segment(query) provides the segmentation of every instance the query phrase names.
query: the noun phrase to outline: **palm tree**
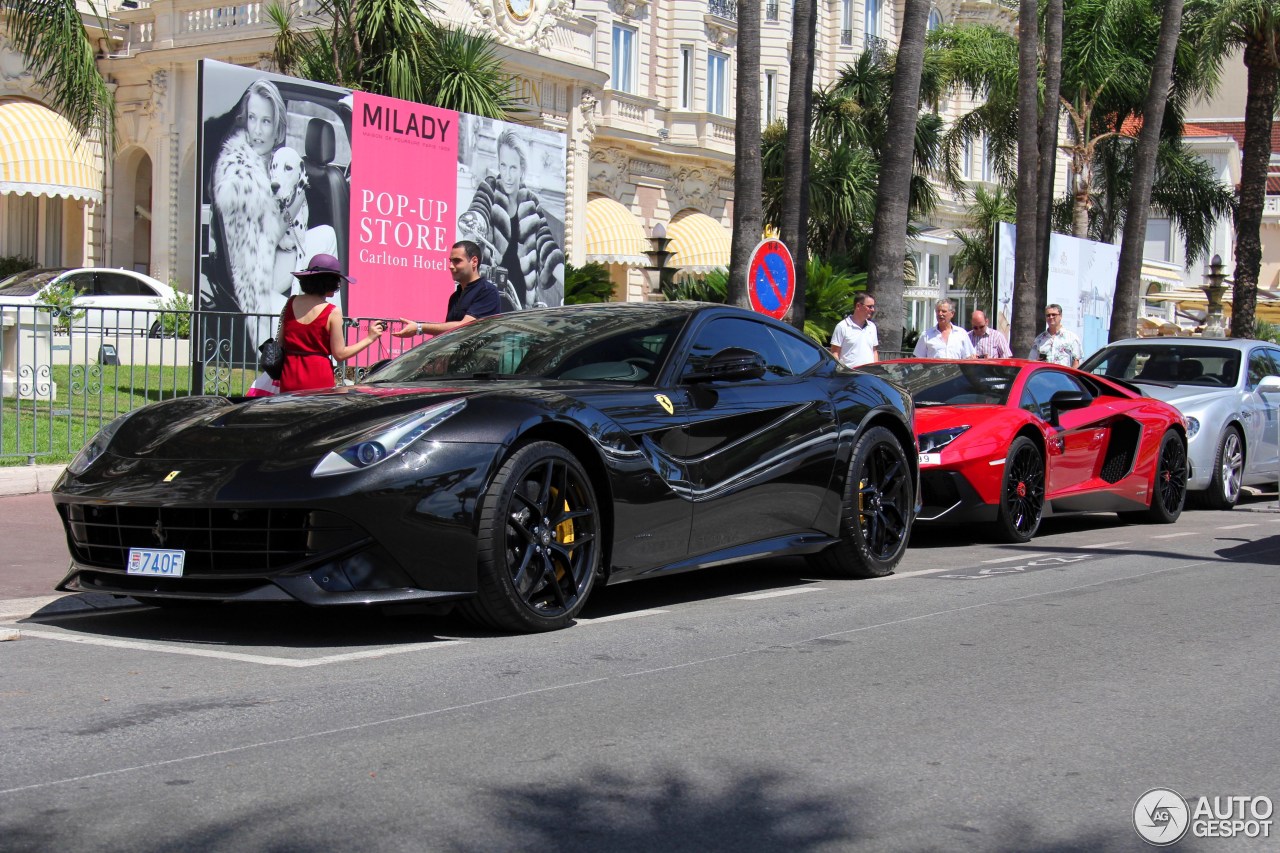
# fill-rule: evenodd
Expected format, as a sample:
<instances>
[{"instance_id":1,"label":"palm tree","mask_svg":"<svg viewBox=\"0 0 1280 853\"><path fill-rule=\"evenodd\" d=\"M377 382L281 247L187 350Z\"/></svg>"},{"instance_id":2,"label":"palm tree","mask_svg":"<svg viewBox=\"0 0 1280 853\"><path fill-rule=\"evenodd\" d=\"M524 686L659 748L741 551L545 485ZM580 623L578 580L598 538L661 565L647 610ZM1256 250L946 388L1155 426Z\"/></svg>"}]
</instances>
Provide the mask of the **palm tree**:
<instances>
[{"instance_id":1,"label":"palm tree","mask_svg":"<svg viewBox=\"0 0 1280 853\"><path fill-rule=\"evenodd\" d=\"M1037 302L1036 285L1038 274L1036 232L1037 225L1038 161L1038 34L1036 26L1023 26L1019 32L1018 109L1018 143L1017 210L1016 223L1020 239L1016 240L1014 266L1014 301L1011 325L1010 346L1014 352L1026 352L1031 349L1038 325L1035 316ZM1019 20L1024 23L1038 20L1036 0L1020 0Z\"/></svg>"},{"instance_id":2,"label":"palm tree","mask_svg":"<svg viewBox=\"0 0 1280 853\"><path fill-rule=\"evenodd\" d=\"M1224 57L1242 48L1247 75L1244 142L1242 149L1238 207L1235 224L1236 237L1231 334L1236 337L1249 337L1253 335L1261 252L1260 234L1269 160L1271 155L1271 134L1280 70L1280 3L1275 0L1187 0L1187 28L1203 38L1198 52L1216 76Z\"/></svg>"},{"instance_id":3,"label":"palm tree","mask_svg":"<svg viewBox=\"0 0 1280 853\"><path fill-rule=\"evenodd\" d=\"M817 0L795 0L792 7L793 23L787 118L782 174L793 178L782 182L779 216L773 220L778 226L781 239L795 255L796 281L791 322L798 328L803 329L806 297L810 194L810 138L812 118L812 89L817 13Z\"/></svg>"},{"instance_id":4,"label":"palm tree","mask_svg":"<svg viewBox=\"0 0 1280 853\"><path fill-rule=\"evenodd\" d=\"M511 79L505 72L492 40L488 36L447 28L429 16L438 10L428 1L420 4L417 0L318 0L316 15L298 19L290 6L270 5L267 11L276 29L273 57L281 72L313 80L493 118L505 118L513 106Z\"/></svg>"},{"instance_id":5,"label":"palm tree","mask_svg":"<svg viewBox=\"0 0 1280 853\"><path fill-rule=\"evenodd\" d=\"M976 189L973 201L967 211L970 227L955 232L962 244L962 250L951 259L957 282L975 299L977 306L988 312L994 304L995 288L995 230L999 223L1012 221L1016 216L1016 202L1005 188L997 185L990 190L981 186Z\"/></svg>"},{"instance_id":6,"label":"palm tree","mask_svg":"<svg viewBox=\"0 0 1280 853\"><path fill-rule=\"evenodd\" d=\"M1064 17L1063 0L1047 0L1044 18L1044 91L1040 107L1038 142L1039 164L1037 214L1037 300L1035 316L1040 316L1046 307L1048 283L1052 208L1056 170L1059 129L1062 52Z\"/></svg>"},{"instance_id":7,"label":"palm tree","mask_svg":"<svg viewBox=\"0 0 1280 853\"><path fill-rule=\"evenodd\" d=\"M882 153L867 286L881 308L883 320L878 326L881 344L887 350L900 350L903 309L903 259L905 255L915 146L888 145ZM930 9L930 0L905 0L901 35L893 76L885 129L889 139L915 138L920 112L920 95L928 17Z\"/></svg>"},{"instance_id":8,"label":"palm tree","mask_svg":"<svg viewBox=\"0 0 1280 853\"><path fill-rule=\"evenodd\" d=\"M730 264L729 303L745 307L749 306L748 266L752 250L759 240L763 230L760 107L760 64L759 60L761 3L755 0L737 5L736 96L734 198Z\"/></svg>"},{"instance_id":9,"label":"palm tree","mask_svg":"<svg viewBox=\"0 0 1280 853\"><path fill-rule=\"evenodd\" d=\"M112 92L96 64L94 48L85 31L85 24L79 6L86 5L93 16L97 17L103 30L108 31L105 13L91 0L1 0L0 9L4 11L8 37L18 51L26 57L29 69L39 86L47 93L48 103L84 137L97 136L109 153L115 142L115 104Z\"/></svg>"},{"instance_id":10,"label":"palm tree","mask_svg":"<svg viewBox=\"0 0 1280 853\"><path fill-rule=\"evenodd\" d=\"M1132 318L1138 317L1138 304L1140 297L1142 256L1152 189L1155 175L1160 136L1181 28L1183 0L1167 0L1148 91L1143 111L1143 124L1134 156L1134 166L1113 299L1109 339L1114 342L1128 336L1132 331Z\"/></svg>"}]
</instances>

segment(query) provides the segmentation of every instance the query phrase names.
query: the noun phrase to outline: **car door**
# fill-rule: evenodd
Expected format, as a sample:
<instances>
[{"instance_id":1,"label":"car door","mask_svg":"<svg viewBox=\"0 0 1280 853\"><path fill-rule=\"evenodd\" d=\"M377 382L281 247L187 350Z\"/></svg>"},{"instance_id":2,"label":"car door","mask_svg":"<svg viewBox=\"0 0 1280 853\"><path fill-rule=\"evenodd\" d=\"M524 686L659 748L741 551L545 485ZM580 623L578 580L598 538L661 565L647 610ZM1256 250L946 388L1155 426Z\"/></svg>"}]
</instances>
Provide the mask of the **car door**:
<instances>
[{"instance_id":1,"label":"car door","mask_svg":"<svg viewBox=\"0 0 1280 853\"><path fill-rule=\"evenodd\" d=\"M1246 476L1254 478L1265 476L1275 476L1280 470L1280 440L1277 421L1280 399L1277 395L1263 394L1257 390L1258 384L1267 376L1280 375L1280 350L1266 346L1257 346L1250 351L1246 368L1245 387L1241 402L1241 410L1246 428Z\"/></svg>"},{"instance_id":2,"label":"car door","mask_svg":"<svg viewBox=\"0 0 1280 853\"><path fill-rule=\"evenodd\" d=\"M101 271L95 275L95 295L102 307L114 309L104 319L104 324L114 328L148 329L154 317L150 314L158 308L162 297L140 279L122 272Z\"/></svg>"},{"instance_id":3,"label":"car door","mask_svg":"<svg viewBox=\"0 0 1280 853\"><path fill-rule=\"evenodd\" d=\"M691 483L694 519L688 549L692 556L811 529L830 482L836 444L834 407L818 384L803 377L822 361L816 347L752 318L714 316L695 331L685 362L677 371L682 401L687 401L688 424L683 431L682 452ZM714 355L728 348L743 348L763 356L766 368L762 378L731 381L701 381L695 378Z\"/></svg>"},{"instance_id":4,"label":"car door","mask_svg":"<svg viewBox=\"0 0 1280 853\"><path fill-rule=\"evenodd\" d=\"M1092 478L1108 440L1110 411L1090 405L1081 408L1060 411L1058 426L1049 426L1046 491L1050 495L1061 494L1079 488ZM1058 391L1080 391L1089 400L1094 395L1066 371L1046 367L1033 370L1024 385L1018 405L1048 423L1051 418L1050 400Z\"/></svg>"}]
</instances>

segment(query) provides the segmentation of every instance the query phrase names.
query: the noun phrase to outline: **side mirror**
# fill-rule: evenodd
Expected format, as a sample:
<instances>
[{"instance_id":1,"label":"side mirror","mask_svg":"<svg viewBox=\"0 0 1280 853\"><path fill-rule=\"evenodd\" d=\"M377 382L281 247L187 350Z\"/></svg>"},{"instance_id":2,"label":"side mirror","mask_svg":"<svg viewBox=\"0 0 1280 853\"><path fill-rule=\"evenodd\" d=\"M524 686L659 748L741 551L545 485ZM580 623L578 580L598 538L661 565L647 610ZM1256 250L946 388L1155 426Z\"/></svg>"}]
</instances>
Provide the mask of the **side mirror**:
<instances>
[{"instance_id":1,"label":"side mirror","mask_svg":"<svg viewBox=\"0 0 1280 853\"><path fill-rule=\"evenodd\" d=\"M1092 400L1081 391L1077 390L1062 390L1054 393L1049 402L1050 414L1049 422L1055 426L1058 426L1060 411L1083 408L1089 405Z\"/></svg>"},{"instance_id":2,"label":"side mirror","mask_svg":"<svg viewBox=\"0 0 1280 853\"><path fill-rule=\"evenodd\" d=\"M1280 376L1271 375L1263 378L1255 388L1258 393L1265 395L1271 395L1280 394Z\"/></svg>"},{"instance_id":3,"label":"side mirror","mask_svg":"<svg viewBox=\"0 0 1280 853\"><path fill-rule=\"evenodd\" d=\"M708 360L702 371L689 374L685 377L686 382L737 381L762 378L766 371L766 363L764 358L756 352L744 348L730 347L718 352Z\"/></svg>"}]
</instances>

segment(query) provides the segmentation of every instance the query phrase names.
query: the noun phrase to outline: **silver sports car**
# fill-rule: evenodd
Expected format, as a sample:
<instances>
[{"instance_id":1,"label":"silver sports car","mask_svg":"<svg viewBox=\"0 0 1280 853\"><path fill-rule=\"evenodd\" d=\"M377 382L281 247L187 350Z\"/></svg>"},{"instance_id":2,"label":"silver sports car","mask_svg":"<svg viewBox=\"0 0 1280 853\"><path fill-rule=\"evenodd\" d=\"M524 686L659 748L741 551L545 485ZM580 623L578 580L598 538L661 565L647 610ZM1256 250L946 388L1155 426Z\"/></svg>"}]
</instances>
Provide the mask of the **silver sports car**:
<instances>
[{"instance_id":1,"label":"silver sports car","mask_svg":"<svg viewBox=\"0 0 1280 853\"><path fill-rule=\"evenodd\" d=\"M1190 496L1210 508L1228 509L1236 505L1242 485L1275 485L1280 471L1280 434L1277 427L1280 408L1280 346L1258 340L1198 338L1129 339L1108 345L1085 360L1080 369L1132 383L1148 395L1172 404L1188 418L1190 476L1187 483Z\"/></svg>"}]
</instances>

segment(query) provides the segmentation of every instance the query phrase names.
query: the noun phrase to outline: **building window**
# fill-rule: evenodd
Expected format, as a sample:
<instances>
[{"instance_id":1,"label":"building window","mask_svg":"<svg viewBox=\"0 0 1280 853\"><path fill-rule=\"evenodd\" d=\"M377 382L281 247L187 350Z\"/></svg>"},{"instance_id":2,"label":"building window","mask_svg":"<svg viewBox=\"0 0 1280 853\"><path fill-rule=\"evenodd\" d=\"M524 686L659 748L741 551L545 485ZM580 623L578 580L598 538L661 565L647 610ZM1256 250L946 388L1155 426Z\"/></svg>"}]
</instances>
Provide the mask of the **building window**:
<instances>
[{"instance_id":1,"label":"building window","mask_svg":"<svg viewBox=\"0 0 1280 853\"><path fill-rule=\"evenodd\" d=\"M967 180L972 179L973 175L973 166L974 148L972 138L965 138L963 146L960 167L962 177Z\"/></svg>"},{"instance_id":2,"label":"building window","mask_svg":"<svg viewBox=\"0 0 1280 853\"><path fill-rule=\"evenodd\" d=\"M881 0L865 0L865 5L864 9L865 17L865 33L868 38L877 38L881 35L880 30Z\"/></svg>"},{"instance_id":3,"label":"building window","mask_svg":"<svg viewBox=\"0 0 1280 853\"><path fill-rule=\"evenodd\" d=\"M726 108L728 58L726 54L710 51L708 55L707 78L707 112L719 115L727 115Z\"/></svg>"},{"instance_id":4,"label":"building window","mask_svg":"<svg viewBox=\"0 0 1280 853\"><path fill-rule=\"evenodd\" d=\"M615 24L613 28L612 85L615 90L630 93L635 93L636 73L636 45L637 31L631 27Z\"/></svg>"},{"instance_id":5,"label":"building window","mask_svg":"<svg viewBox=\"0 0 1280 853\"><path fill-rule=\"evenodd\" d=\"M842 0L841 5L840 39L839 44L842 46L851 46L853 42L853 0Z\"/></svg>"},{"instance_id":6,"label":"building window","mask_svg":"<svg viewBox=\"0 0 1280 853\"><path fill-rule=\"evenodd\" d=\"M982 145L981 180L985 182L992 182L994 179L994 170L989 137L983 135Z\"/></svg>"},{"instance_id":7,"label":"building window","mask_svg":"<svg viewBox=\"0 0 1280 853\"><path fill-rule=\"evenodd\" d=\"M680 81L679 108L686 110L692 109L693 93L693 60L693 46L682 46L680 50Z\"/></svg>"},{"instance_id":8,"label":"building window","mask_svg":"<svg viewBox=\"0 0 1280 853\"><path fill-rule=\"evenodd\" d=\"M1143 259L1151 261L1167 263L1172 260L1172 231L1169 219L1149 218L1147 224L1143 253Z\"/></svg>"},{"instance_id":9,"label":"building window","mask_svg":"<svg viewBox=\"0 0 1280 853\"><path fill-rule=\"evenodd\" d=\"M943 24L943 19L941 14L938 9L935 8L930 10L927 23L927 31L931 32L941 28Z\"/></svg>"},{"instance_id":10,"label":"building window","mask_svg":"<svg viewBox=\"0 0 1280 853\"><path fill-rule=\"evenodd\" d=\"M764 90L764 122L766 127L778 119L776 106L777 94L777 72L772 70L765 71Z\"/></svg>"},{"instance_id":11,"label":"building window","mask_svg":"<svg viewBox=\"0 0 1280 853\"><path fill-rule=\"evenodd\" d=\"M766 0L765 7L765 21L775 22L779 20L779 4L778 0Z\"/></svg>"}]
</instances>

